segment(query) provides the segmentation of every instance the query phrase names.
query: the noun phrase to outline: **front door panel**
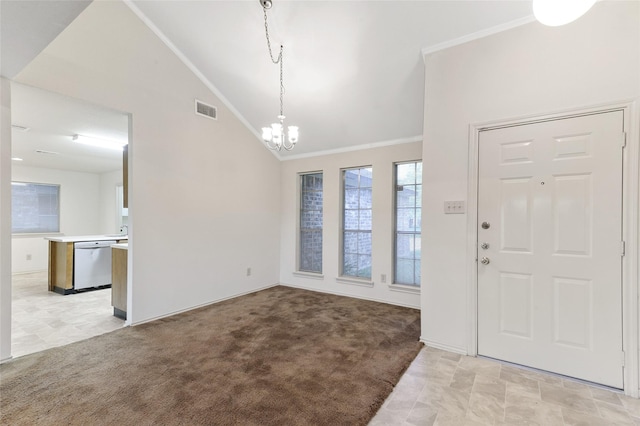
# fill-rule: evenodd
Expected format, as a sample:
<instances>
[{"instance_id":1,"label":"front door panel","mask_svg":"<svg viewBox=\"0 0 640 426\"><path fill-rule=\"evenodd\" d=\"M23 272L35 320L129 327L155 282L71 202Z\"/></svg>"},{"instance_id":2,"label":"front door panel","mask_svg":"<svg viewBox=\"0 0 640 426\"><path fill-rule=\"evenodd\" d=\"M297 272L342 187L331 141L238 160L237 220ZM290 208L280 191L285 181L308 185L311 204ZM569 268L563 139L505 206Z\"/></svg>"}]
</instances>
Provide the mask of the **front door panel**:
<instances>
[{"instance_id":1,"label":"front door panel","mask_svg":"<svg viewBox=\"0 0 640 426\"><path fill-rule=\"evenodd\" d=\"M622 111L611 112L482 131L479 138L478 271L478 354L575 377L619 388L623 388L621 359L622 343L621 239L622 231Z\"/></svg>"}]
</instances>

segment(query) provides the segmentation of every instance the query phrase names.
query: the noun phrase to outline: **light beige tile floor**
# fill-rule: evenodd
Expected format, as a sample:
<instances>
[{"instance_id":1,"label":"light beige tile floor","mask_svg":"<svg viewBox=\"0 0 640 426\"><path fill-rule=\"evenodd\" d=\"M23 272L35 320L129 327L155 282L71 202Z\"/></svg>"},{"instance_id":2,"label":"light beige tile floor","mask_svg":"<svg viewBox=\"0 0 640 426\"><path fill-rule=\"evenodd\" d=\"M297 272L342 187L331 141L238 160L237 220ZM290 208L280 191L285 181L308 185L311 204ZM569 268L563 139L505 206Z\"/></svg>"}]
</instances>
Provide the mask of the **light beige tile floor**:
<instances>
[{"instance_id":1,"label":"light beige tile floor","mask_svg":"<svg viewBox=\"0 0 640 426\"><path fill-rule=\"evenodd\" d=\"M625 396L621 393L554 375L517 367L492 360L463 356L425 346L410 366L369 425L376 426L414 425L418 426L447 425L457 426L468 425L640 425L640 400Z\"/></svg>"},{"instance_id":2,"label":"light beige tile floor","mask_svg":"<svg viewBox=\"0 0 640 426\"><path fill-rule=\"evenodd\" d=\"M54 347L64 345L118 329L124 325L124 321L113 316L113 309L111 305L111 289L104 289L63 296L47 290L47 271L27 274L13 274L12 281L12 358Z\"/></svg>"}]
</instances>

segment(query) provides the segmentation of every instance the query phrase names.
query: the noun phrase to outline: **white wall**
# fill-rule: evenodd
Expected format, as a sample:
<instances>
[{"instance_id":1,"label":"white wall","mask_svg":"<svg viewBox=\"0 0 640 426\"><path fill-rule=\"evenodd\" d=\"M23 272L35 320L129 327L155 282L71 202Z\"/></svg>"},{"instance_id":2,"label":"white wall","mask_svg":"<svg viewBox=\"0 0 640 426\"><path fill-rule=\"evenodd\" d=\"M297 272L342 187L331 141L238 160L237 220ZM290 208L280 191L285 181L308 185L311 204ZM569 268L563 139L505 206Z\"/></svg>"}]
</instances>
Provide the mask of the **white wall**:
<instances>
[{"instance_id":1,"label":"white wall","mask_svg":"<svg viewBox=\"0 0 640 426\"><path fill-rule=\"evenodd\" d=\"M4 78L0 78L0 362L9 359L11 355L10 347L11 339L11 211L11 115L10 81Z\"/></svg>"},{"instance_id":2,"label":"white wall","mask_svg":"<svg viewBox=\"0 0 640 426\"><path fill-rule=\"evenodd\" d=\"M115 170L117 171L99 174L100 188L100 234L109 234L118 233L120 230L117 213L118 213L116 193L116 186L122 185L123 177L123 170Z\"/></svg>"},{"instance_id":3,"label":"white wall","mask_svg":"<svg viewBox=\"0 0 640 426\"><path fill-rule=\"evenodd\" d=\"M92 235L101 234L100 219L101 211L100 198L100 174L75 172L44 168L28 167L13 164L11 180L24 182L54 184L60 185L60 233L67 235ZM12 237L12 273L20 273L46 270L48 259L48 243L44 238L46 234L39 234L34 236L18 235ZM27 260L27 255L31 255L31 260Z\"/></svg>"},{"instance_id":4,"label":"white wall","mask_svg":"<svg viewBox=\"0 0 640 426\"><path fill-rule=\"evenodd\" d=\"M393 163L421 159L421 142L418 142L301 159L282 162L281 185L282 189L281 216L280 281L284 284L314 290L419 308L420 304L420 294L392 290L389 286L393 276L393 247L394 243L393 230ZM368 166L373 166L372 269L373 288L335 281L339 275L340 253L339 245L341 209L340 202L341 182L341 168ZM297 216L299 211L298 190L298 173L323 171L323 279L317 279L294 274L296 267ZM386 274L388 283L380 283L381 274Z\"/></svg>"},{"instance_id":5,"label":"white wall","mask_svg":"<svg viewBox=\"0 0 640 426\"><path fill-rule=\"evenodd\" d=\"M129 213L130 259L132 288L130 311L133 324L276 284L279 278L279 247L280 173L279 162L223 104L133 13L124 3L117 1L94 1L73 23L18 75L16 81L57 92L131 114ZM194 98L217 106L219 119L215 121L194 115ZM253 275L246 277L246 267L252 267Z\"/></svg>"},{"instance_id":6,"label":"white wall","mask_svg":"<svg viewBox=\"0 0 640 426\"><path fill-rule=\"evenodd\" d=\"M428 55L425 59L425 117L423 155L424 176L423 247L422 339L430 344L462 352L467 350L470 318L467 307L467 272L475 264L466 254L467 234L466 215L444 215L442 205L445 199L465 199L467 195L469 124L555 112L640 97L640 2L599 2L591 11L577 21L563 27L553 28L534 23Z\"/></svg>"}]
</instances>

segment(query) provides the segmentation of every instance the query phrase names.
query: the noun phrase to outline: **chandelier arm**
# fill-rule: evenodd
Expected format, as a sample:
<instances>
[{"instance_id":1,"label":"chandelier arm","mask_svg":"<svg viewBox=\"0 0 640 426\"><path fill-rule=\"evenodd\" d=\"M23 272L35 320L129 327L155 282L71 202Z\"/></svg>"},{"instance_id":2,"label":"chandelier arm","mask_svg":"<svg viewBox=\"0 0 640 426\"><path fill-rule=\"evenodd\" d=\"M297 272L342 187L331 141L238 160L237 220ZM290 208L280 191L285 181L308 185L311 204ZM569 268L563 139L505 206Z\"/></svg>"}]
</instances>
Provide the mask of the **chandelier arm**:
<instances>
[{"instance_id":1,"label":"chandelier arm","mask_svg":"<svg viewBox=\"0 0 640 426\"><path fill-rule=\"evenodd\" d=\"M280 151L282 147L281 145L276 144L272 141L265 141L270 150Z\"/></svg>"}]
</instances>

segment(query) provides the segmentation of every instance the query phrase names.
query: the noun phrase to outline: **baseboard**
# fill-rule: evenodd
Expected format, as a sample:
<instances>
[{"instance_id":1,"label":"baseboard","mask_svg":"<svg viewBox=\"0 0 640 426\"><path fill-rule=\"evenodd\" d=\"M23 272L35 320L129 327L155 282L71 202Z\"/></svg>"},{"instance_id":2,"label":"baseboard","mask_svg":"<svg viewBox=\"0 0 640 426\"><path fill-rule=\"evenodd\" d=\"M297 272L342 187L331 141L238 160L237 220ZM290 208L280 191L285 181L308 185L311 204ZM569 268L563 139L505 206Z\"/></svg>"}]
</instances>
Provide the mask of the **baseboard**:
<instances>
[{"instance_id":1,"label":"baseboard","mask_svg":"<svg viewBox=\"0 0 640 426\"><path fill-rule=\"evenodd\" d=\"M374 298L358 296L351 294L344 293L324 290L312 287L308 287L300 285L289 284L285 283L278 284L287 287L296 288L310 291L314 291L327 294L331 294L339 296L349 297L359 299L381 303L383 303L398 306L420 310L420 306L411 305Z\"/></svg>"},{"instance_id":2,"label":"baseboard","mask_svg":"<svg viewBox=\"0 0 640 426\"><path fill-rule=\"evenodd\" d=\"M466 348L462 347L458 347L440 343L428 340L421 337L420 341L422 342L427 346L438 349L463 355L468 355Z\"/></svg>"},{"instance_id":3,"label":"baseboard","mask_svg":"<svg viewBox=\"0 0 640 426\"><path fill-rule=\"evenodd\" d=\"M166 314L141 321L131 323L130 326L135 326L150 322L175 315L204 307L228 300L254 293L260 291L281 285L277 283L257 288L253 290L222 298L211 301L191 307L184 309L171 312Z\"/></svg>"},{"instance_id":4,"label":"baseboard","mask_svg":"<svg viewBox=\"0 0 640 426\"><path fill-rule=\"evenodd\" d=\"M10 357L0 360L0 364L2 364L9 361L13 359L13 357L12 356L8 356Z\"/></svg>"},{"instance_id":5,"label":"baseboard","mask_svg":"<svg viewBox=\"0 0 640 426\"><path fill-rule=\"evenodd\" d=\"M39 269L35 270L23 271L12 272L12 275L23 275L36 273L47 272L47 269Z\"/></svg>"}]
</instances>

